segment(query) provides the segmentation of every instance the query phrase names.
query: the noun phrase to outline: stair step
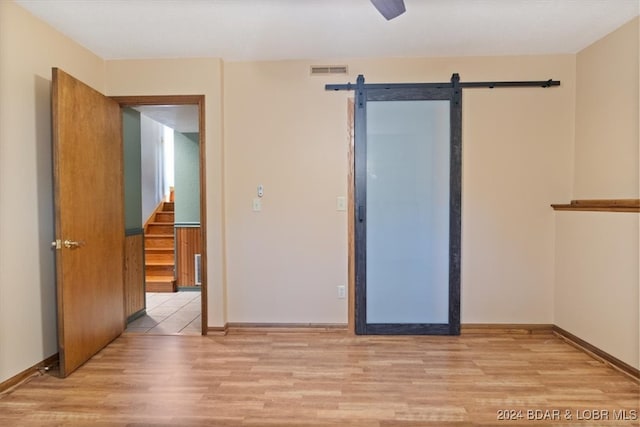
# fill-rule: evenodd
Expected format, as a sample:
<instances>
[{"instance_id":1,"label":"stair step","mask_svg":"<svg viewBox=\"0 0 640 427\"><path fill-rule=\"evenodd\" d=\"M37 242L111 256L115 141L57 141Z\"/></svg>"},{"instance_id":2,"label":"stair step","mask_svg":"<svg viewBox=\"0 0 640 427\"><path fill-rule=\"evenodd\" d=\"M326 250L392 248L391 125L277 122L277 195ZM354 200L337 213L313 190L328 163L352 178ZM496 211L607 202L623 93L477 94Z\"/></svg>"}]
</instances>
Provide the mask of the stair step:
<instances>
[{"instance_id":1,"label":"stair step","mask_svg":"<svg viewBox=\"0 0 640 427\"><path fill-rule=\"evenodd\" d=\"M174 231L174 227L173 223L164 223L152 222L147 225L147 234L158 234L173 235Z\"/></svg>"},{"instance_id":2,"label":"stair step","mask_svg":"<svg viewBox=\"0 0 640 427\"><path fill-rule=\"evenodd\" d=\"M168 252L162 253L154 252L156 253L145 253L145 262L148 264L156 262L164 262L172 264L174 263L174 256L173 252Z\"/></svg>"},{"instance_id":3,"label":"stair step","mask_svg":"<svg viewBox=\"0 0 640 427\"><path fill-rule=\"evenodd\" d=\"M174 250L173 242L169 242L164 240L152 240L148 241L145 241L145 250L148 251L158 249L158 250L169 251L173 252Z\"/></svg>"},{"instance_id":4,"label":"stair step","mask_svg":"<svg viewBox=\"0 0 640 427\"><path fill-rule=\"evenodd\" d=\"M174 235L145 235L145 248L148 249L156 248L161 249L169 249L173 250L174 246Z\"/></svg>"},{"instance_id":5,"label":"stair step","mask_svg":"<svg viewBox=\"0 0 640 427\"><path fill-rule=\"evenodd\" d=\"M155 250L151 249L145 249L145 261L148 261L162 259L169 259L175 263L175 258L174 251L168 248L160 248L160 251Z\"/></svg>"},{"instance_id":6,"label":"stair step","mask_svg":"<svg viewBox=\"0 0 640 427\"><path fill-rule=\"evenodd\" d=\"M145 247L145 254L146 256L151 255L159 255L163 254L172 255L174 254L174 248L172 247Z\"/></svg>"},{"instance_id":7,"label":"stair step","mask_svg":"<svg viewBox=\"0 0 640 427\"><path fill-rule=\"evenodd\" d=\"M170 276L160 276L148 275L146 279L145 278L145 283L169 283L173 281L177 281L178 280L174 277Z\"/></svg>"},{"instance_id":8,"label":"stair step","mask_svg":"<svg viewBox=\"0 0 640 427\"><path fill-rule=\"evenodd\" d=\"M175 277L171 276L150 275L147 275L145 281L148 282L170 282L176 280Z\"/></svg>"},{"instance_id":9,"label":"stair step","mask_svg":"<svg viewBox=\"0 0 640 427\"><path fill-rule=\"evenodd\" d=\"M171 277L153 276L147 276L145 281L146 287L146 292L177 292L177 287L175 278Z\"/></svg>"},{"instance_id":10,"label":"stair step","mask_svg":"<svg viewBox=\"0 0 640 427\"><path fill-rule=\"evenodd\" d=\"M167 223L165 222L173 223L174 221L175 216L174 212L164 211L160 211L155 213L155 222L162 222Z\"/></svg>"},{"instance_id":11,"label":"stair step","mask_svg":"<svg viewBox=\"0 0 640 427\"><path fill-rule=\"evenodd\" d=\"M170 259L160 259L154 258L148 259L151 257L147 256L149 257L145 257L145 266L174 266L174 262L173 257Z\"/></svg>"},{"instance_id":12,"label":"stair step","mask_svg":"<svg viewBox=\"0 0 640 427\"><path fill-rule=\"evenodd\" d=\"M153 270L155 271L145 271L145 276L165 277L165 280L175 280L175 274L171 271L166 271L166 273L164 276L161 271L157 271Z\"/></svg>"},{"instance_id":13,"label":"stair step","mask_svg":"<svg viewBox=\"0 0 640 427\"><path fill-rule=\"evenodd\" d=\"M175 277L174 232L174 202L163 202L162 207L155 213L154 220L146 225L145 239L145 283L147 292L177 292L177 281Z\"/></svg>"},{"instance_id":14,"label":"stair step","mask_svg":"<svg viewBox=\"0 0 640 427\"><path fill-rule=\"evenodd\" d=\"M149 283L146 287L146 291L149 292L161 293L163 292L168 293L177 292L177 287L175 284L171 283L164 284L164 283L159 284L157 283Z\"/></svg>"},{"instance_id":15,"label":"stair step","mask_svg":"<svg viewBox=\"0 0 640 427\"><path fill-rule=\"evenodd\" d=\"M163 263L150 263L145 263L145 275L151 275L164 276L169 275L174 276L174 264L172 263L167 264Z\"/></svg>"}]
</instances>

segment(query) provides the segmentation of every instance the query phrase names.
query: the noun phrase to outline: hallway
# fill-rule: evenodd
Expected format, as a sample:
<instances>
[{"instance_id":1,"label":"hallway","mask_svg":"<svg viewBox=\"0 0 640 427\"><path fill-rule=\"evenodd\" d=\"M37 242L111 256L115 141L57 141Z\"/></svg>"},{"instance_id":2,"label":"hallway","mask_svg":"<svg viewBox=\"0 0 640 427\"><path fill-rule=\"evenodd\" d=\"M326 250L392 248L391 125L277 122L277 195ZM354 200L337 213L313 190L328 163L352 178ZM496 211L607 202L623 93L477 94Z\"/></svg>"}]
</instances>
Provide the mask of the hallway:
<instances>
[{"instance_id":1,"label":"hallway","mask_svg":"<svg viewBox=\"0 0 640 427\"><path fill-rule=\"evenodd\" d=\"M197 291L183 291L174 293L160 293L146 292L146 314L128 324L125 333L160 335L201 335L201 293Z\"/></svg>"}]
</instances>

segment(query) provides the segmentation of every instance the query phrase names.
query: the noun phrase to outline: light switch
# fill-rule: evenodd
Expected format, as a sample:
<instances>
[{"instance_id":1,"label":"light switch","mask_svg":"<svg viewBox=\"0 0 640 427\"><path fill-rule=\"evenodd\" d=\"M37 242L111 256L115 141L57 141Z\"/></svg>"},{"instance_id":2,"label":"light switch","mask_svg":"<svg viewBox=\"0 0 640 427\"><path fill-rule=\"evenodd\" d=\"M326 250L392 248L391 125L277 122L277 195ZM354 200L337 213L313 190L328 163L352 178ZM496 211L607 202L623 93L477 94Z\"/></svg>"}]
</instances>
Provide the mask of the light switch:
<instances>
[{"instance_id":1,"label":"light switch","mask_svg":"<svg viewBox=\"0 0 640 427\"><path fill-rule=\"evenodd\" d=\"M337 198L336 209L338 211L345 211L347 210L346 201L346 197L342 196L338 196Z\"/></svg>"},{"instance_id":2,"label":"light switch","mask_svg":"<svg viewBox=\"0 0 640 427\"><path fill-rule=\"evenodd\" d=\"M254 198L253 201L253 211L258 212L256 211L261 211L261 199L259 198Z\"/></svg>"}]
</instances>

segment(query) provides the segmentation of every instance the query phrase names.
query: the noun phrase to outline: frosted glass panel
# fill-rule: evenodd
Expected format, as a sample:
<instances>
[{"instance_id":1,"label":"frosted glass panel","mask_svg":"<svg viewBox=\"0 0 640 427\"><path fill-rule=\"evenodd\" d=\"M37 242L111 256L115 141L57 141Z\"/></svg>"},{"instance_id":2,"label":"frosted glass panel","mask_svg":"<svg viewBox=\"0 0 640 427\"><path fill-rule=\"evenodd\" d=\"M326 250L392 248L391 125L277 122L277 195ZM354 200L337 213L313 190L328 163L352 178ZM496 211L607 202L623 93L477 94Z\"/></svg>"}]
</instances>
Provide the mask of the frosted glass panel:
<instances>
[{"instance_id":1,"label":"frosted glass panel","mask_svg":"<svg viewBox=\"0 0 640 427\"><path fill-rule=\"evenodd\" d=\"M367 105L366 180L366 309L367 323L398 323L402 324L423 323L448 324L449 269L449 228L450 110L449 101L369 101Z\"/></svg>"}]
</instances>

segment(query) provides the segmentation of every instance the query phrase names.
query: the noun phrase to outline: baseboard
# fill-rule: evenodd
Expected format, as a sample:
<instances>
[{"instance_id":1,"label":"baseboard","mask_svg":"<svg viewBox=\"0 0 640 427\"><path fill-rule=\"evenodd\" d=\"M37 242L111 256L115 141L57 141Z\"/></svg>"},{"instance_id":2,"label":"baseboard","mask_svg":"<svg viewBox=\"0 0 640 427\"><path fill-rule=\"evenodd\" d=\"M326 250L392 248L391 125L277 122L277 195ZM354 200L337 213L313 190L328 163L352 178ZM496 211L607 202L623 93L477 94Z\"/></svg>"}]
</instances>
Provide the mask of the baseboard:
<instances>
[{"instance_id":1,"label":"baseboard","mask_svg":"<svg viewBox=\"0 0 640 427\"><path fill-rule=\"evenodd\" d=\"M234 333L245 332L279 333L307 333L311 332L315 333L322 332L346 332L348 325L344 324L297 323L296 323L227 323L227 330Z\"/></svg>"},{"instance_id":2,"label":"baseboard","mask_svg":"<svg viewBox=\"0 0 640 427\"><path fill-rule=\"evenodd\" d=\"M146 308L142 308L144 309L141 309L127 317L126 322L127 324L145 315L146 313Z\"/></svg>"},{"instance_id":3,"label":"baseboard","mask_svg":"<svg viewBox=\"0 0 640 427\"><path fill-rule=\"evenodd\" d=\"M214 335L223 336L227 335L228 331L228 324L223 325L225 326L217 327L213 327L211 326L207 327L207 335Z\"/></svg>"},{"instance_id":4,"label":"baseboard","mask_svg":"<svg viewBox=\"0 0 640 427\"><path fill-rule=\"evenodd\" d=\"M348 324L326 324L304 323L254 323L232 322L220 327L208 327L208 333L215 335L226 335L229 331L238 332L293 332L348 331ZM521 334L552 333L553 325L549 324L461 324L461 334L473 334L500 333Z\"/></svg>"},{"instance_id":5,"label":"baseboard","mask_svg":"<svg viewBox=\"0 0 640 427\"><path fill-rule=\"evenodd\" d=\"M571 333L553 324L553 332L568 343L581 350L587 353L594 358L630 376L636 380L640 381L640 370L626 363Z\"/></svg>"},{"instance_id":6,"label":"baseboard","mask_svg":"<svg viewBox=\"0 0 640 427\"><path fill-rule=\"evenodd\" d=\"M178 285L176 289L180 292L188 291L187 292L195 291L193 292L200 292L202 288L201 286L182 286Z\"/></svg>"},{"instance_id":7,"label":"baseboard","mask_svg":"<svg viewBox=\"0 0 640 427\"><path fill-rule=\"evenodd\" d=\"M489 333L493 334L497 333L510 334L525 334L527 335L543 333L551 333L553 330L553 324L530 324L482 323L466 323L461 325L461 335L478 334L485 334Z\"/></svg>"},{"instance_id":8,"label":"baseboard","mask_svg":"<svg viewBox=\"0 0 640 427\"><path fill-rule=\"evenodd\" d=\"M40 362L10 378L4 382L0 383L0 393L2 393L17 385L21 383L32 376L38 372L42 369L48 369L53 365L58 363L59 357L58 352Z\"/></svg>"}]
</instances>

